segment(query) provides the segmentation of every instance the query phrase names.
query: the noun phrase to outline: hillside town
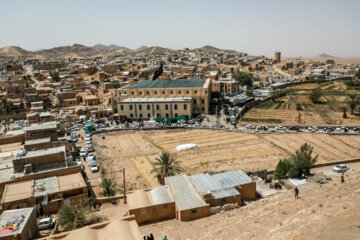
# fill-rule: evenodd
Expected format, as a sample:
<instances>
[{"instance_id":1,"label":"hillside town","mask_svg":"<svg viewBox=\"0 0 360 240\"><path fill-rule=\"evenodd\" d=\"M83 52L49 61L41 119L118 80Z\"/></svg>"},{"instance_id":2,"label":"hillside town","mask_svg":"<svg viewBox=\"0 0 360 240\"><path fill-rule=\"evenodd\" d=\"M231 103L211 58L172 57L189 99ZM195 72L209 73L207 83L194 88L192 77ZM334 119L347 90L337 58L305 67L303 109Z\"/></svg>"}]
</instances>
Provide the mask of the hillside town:
<instances>
[{"instance_id":1,"label":"hillside town","mask_svg":"<svg viewBox=\"0 0 360 240\"><path fill-rule=\"evenodd\" d=\"M108 55L49 59L30 57L26 55L3 56L0 66L1 106L0 168L1 224L0 239L74 239L85 235L99 240L111 236L119 239L143 239L144 234L153 239L155 233L158 240L166 234L179 240L183 237L151 227L153 223L173 221L188 222L234 211L261 201L270 201L273 195L288 194L292 189L304 186L304 192L313 185L329 182L335 175L316 172L308 180L292 178L283 181L274 170L277 162L269 161L263 164L231 163L226 168L227 155L234 151L229 141L227 148L223 144L226 135L234 140L242 137L251 138L262 135L276 138L288 134L298 142L303 135L314 145L321 167L336 165L335 172L358 171L358 148L349 142L358 140L360 117L352 114L357 108L346 100L338 100L337 104L345 104L351 117L329 122L318 109L316 101L335 102L327 97L336 91L351 95L356 88L344 90L344 86L350 86L360 75L359 64L340 64L333 60L282 59L280 52L275 52L273 58L262 56L250 56L245 53L205 46L197 49L172 50L156 47L116 51L105 48ZM305 119L288 126L275 111L270 118L260 118L256 111L277 110L284 103L287 116L291 115L291 101L300 117L302 106L307 107L310 103L295 103L293 98L300 91L311 96L307 89L322 89L322 94L306 112L319 113L324 123L319 120L307 125ZM322 155L317 144L318 134L328 134L331 141L340 141L348 151L341 154L332 150ZM212 147L223 148L218 158L202 155L201 149L212 142L199 139L205 133L218 142ZM156 172L159 157L176 165L173 172L163 173ZM291 152L300 145L286 147L272 139L275 146L273 156L286 156L285 153L275 153L285 148ZM261 148L270 150L266 139L258 138L265 145L254 148L258 159L262 159ZM242 159L253 158L252 154L239 151ZM336 156L346 156L349 167ZM20 52L9 47L1 52ZM75 219L66 221L75 210ZM343 111L329 106L335 112ZM239 142L238 147L247 143ZM190 162L189 158L198 158ZM175 157L182 162L175 162Z\"/></svg>"}]
</instances>

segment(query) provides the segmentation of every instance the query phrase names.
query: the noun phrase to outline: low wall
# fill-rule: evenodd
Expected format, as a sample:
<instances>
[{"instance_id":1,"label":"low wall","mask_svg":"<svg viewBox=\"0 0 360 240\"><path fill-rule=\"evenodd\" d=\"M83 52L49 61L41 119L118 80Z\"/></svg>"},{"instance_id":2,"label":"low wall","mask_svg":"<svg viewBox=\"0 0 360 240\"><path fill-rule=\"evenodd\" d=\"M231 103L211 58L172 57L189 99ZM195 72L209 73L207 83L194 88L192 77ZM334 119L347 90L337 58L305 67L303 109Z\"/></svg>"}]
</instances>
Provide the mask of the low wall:
<instances>
[{"instance_id":1,"label":"low wall","mask_svg":"<svg viewBox=\"0 0 360 240\"><path fill-rule=\"evenodd\" d=\"M209 216L210 214L210 206L208 203L206 206L194 209L182 210L184 211L177 210L177 218L181 221L188 221L197 219Z\"/></svg>"},{"instance_id":2,"label":"low wall","mask_svg":"<svg viewBox=\"0 0 360 240\"><path fill-rule=\"evenodd\" d=\"M8 135L0 136L0 145L8 144L13 143L20 142L24 142L25 140L25 132L24 134L18 135Z\"/></svg>"},{"instance_id":3,"label":"low wall","mask_svg":"<svg viewBox=\"0 0 360 240\"><path fill-rule=\"evenodd\" d=\"M105 197L98 197L94 199L95 203L97 204L102 203L100 204L107 203L112 203L124 198L124 196L122 195L115 195L117 196Z\"/></svg>"}]
</instances>

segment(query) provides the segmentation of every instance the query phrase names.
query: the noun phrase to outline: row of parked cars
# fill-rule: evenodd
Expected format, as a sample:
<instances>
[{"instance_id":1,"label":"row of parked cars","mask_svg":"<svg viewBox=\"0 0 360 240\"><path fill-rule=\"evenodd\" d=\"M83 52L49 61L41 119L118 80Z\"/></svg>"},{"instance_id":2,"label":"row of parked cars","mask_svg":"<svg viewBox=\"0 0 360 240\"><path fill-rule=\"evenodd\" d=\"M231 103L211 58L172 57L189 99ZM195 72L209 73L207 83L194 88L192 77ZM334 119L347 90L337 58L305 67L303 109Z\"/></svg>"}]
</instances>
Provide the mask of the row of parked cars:
<instances>
[{"instance_id":1,"label":"row of parked cars","mask_svg":"<svg viewBox=\"0 0 360 240\"><path fill-rule=\"evenodd\" d=\"M92 143L91 133L86 133L85 136L86 152L84 148L80 150L80 157L86 157L86 162L90 168L92 172L97 172L99 171L99 167L97 165L95 161L95 155L91 152L93 152L93 148Z\"/></svg>"}]
</instances>

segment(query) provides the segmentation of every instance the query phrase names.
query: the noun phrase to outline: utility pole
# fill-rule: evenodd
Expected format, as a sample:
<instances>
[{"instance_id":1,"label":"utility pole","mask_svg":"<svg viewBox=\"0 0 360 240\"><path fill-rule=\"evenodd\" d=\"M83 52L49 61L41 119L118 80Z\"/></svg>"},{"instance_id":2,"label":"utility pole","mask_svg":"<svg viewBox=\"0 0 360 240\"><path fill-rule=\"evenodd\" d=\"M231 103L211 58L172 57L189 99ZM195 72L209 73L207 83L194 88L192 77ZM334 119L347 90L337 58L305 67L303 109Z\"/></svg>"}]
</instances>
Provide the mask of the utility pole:
<instances>
[{"instance_id":1,"label":"utility pole","mask_svg":"<svg viewBox=\"0 0 360 240\"><path fill-rule=\"evenodd\" d=\"M126 192L125 177L125 169L124 167L122 171L123 173L123 187L124 199L124 203L127 203L126 196Z\"/></svg>"}]
</instances>

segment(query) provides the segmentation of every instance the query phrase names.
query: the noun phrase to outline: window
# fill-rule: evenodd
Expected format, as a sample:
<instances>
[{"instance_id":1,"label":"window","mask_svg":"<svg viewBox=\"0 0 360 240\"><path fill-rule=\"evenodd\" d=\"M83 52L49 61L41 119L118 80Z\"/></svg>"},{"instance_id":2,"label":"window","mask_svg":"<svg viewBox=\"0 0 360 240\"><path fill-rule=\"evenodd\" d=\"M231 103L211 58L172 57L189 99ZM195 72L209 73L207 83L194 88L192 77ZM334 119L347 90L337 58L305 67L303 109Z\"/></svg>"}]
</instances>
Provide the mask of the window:
<instances>
[{"instance_id":1,"label":"window","mask_svg":"<svg viewBox=\"0 0 360 240\"><path fill-rule=\"evenodd\" d=\"M195 98L193 101L193 104L197 104L197 102Z\"/></svg>"},{"instance_id":2,"label":"window","mask_svg":"<svg viewBox=\"0 0 360 240\"><path fill-rule=\"evenodd\" d=\"M159 111L160 107L157 103L156 108L157 111L158 109Z\"/></svg>"},{"instance_id":3,"label":"window","mask_svg":"<svg viewBox=\"0 0 360 240\"><path fill-rule=\"evenodd\" d=\"M194 94L197 94L197 90L196 91L195 89Z\"/></svg>"},{"instance_id":4,"label":"window","mask_svg":"<svg viewBox=\"0 0 360 240\"><path fill-rule=\"evenodd\" d=\"M165 105L165 110L168 110L169 106L168 108L168 104Z\"/></svg>"},{"instance_id":5,"label":"window","mask_svg":"<svg viewBox=\"0 0 360 240\"><path fill-rule=\"evenodd\" d=\"M170 94L173 94L173 91L170 91Z\"/></svg>"},{"instance_id":6,"label":"window","mask_svg":"<svg viewBox=\"0 0 360 240\"><path fill-rule=\"evenodd\" d=\"M143 117L142 113L140 113L139 116L141 119Z\"/></svg>"},{"instance_id":7,"label":"window","mask_svg":"<svg viewBox=\"0 0 360 240\"><path fill-rule=\"evenodd\" d=\"M122 105L120 105L120 109L123 110L124 108L124 106Z\"/></svg>"},{"instance_id":8,"label":"window","mask_svg":"<svg viewBox=\"0 0 360 240\"><path fill-rule=\"evenodd\" d=\"M209 93L207 92L209 91L205 90L205 94Z\"/></svg>"},{"instance_id":9,"label":"window","mask_svg":"<svg viewBox=\"0 0 360 240\"><path fill-rule=\"evenodd\" d=\"M176 119L178 116L178 114L176 112L175 115Z\"/></svg>"},{"instance_id":10,"label":"window","mask_svg":"<svg viewBox=\"0 0 360 240\"><path fill-rule=\"evenodd\" d=\"M184 110L188 109L187 108L187 104L184 104Z\"/></svg>"},{"instance_id":11,"label":"window","mask_svg":"<svg viewBox=\"0 0 360 240\"><path fill-rule=\"evenodd\" d=\"M133 110L133 106L131 105L129 105L129 109L132 110Z\"/></svg>"},{"instance_id":12,"label":"window","mask_svg":"<svg viewBox=\"0 0 360 240\"><path fill-rule=\"evenodd\" d=\"M178 94L181 94L181 91L179 89Z\"/></svg>"},{"instance_id":13,"label":"window","mask_svg":"<svg viewBox=\"0 0 360 240\"><path fill-rule=\"evenodd\" d=\"M157 117L157 118L161 118L161 116L158 112Z\"/></svg>"},{"instance_id":14,"label":"window","mask_svg":"<svg viewBox=\"0 0 360 240\"><path fill-rule=\"evenodd\" d=\"M137 93L140 95L142 95L142 92L140 91Z\"/></svg>"},{"instance_id":15,"label":"window","mask_svg":"<svg viewBox=\"0 0 360 240\"><path fill-rule=\"evenodd\" d=\"M170 117L169 116L168 112L167 114L166 112L166 118Z\"/></svg>"},{"instance_id":16,"label":"window","mask_svg":"<svg viewBox=\"0 0 360 240\"><path fill-rule=\"evenodd\" d=\"M196 214L197 212L197 210L195 209L191 211L192 214Z\"/></svg>"},{"instance_id":17,"label":"window","mask_svg":"<svg viewBox=\"0 0 360 240\"><path fill-rule=\"evenodd\" d=\"M190 91L186 90L186 94L189 94L189 92Z\"/></svg>"},{"instance_id":18,"label":"window","mask_svg":"<svg viewBox=\"0 0 360 240\"><path fill-rule=\"evenodd\" d=\"M164 203L163 208L167 209L169 207L165 204Z\"/></svg>"},{"instance_id":19,"label":"window","mask_svg":"<svg viewBox=\"0 0 360 240\"><path fill-rule=\"evenodd\" d=\"M162 94L165 94L165 91L162 91Z\"/></svg>"},{"instance_id":20,"label":"window","mask_svg":"<svg viewBox=\"0 0 360 240\"><path fill-rule=\"evenodd\" d=\"M154 91L154 94L157 94L157 91Z\"/></svg>"},{"instance_id":21,"label":"window","mask_svg":"<svg viewBox=\"0 0 360 240\"><path fill-rule=\"evenodd\" d=\"M130 114L130 118L133 118L133 114Z\"/></svg>"},{"instance_id":22,"label":"window","mask_svg":"<svg viewBox=\"0 0 360 240\"><path fill-rule=\"evenodd\" d=\"M205 110L204 106L203 108L202 106L202 112L206 111Z\"/></svg>"},{"instance_id":23,"label":"window","mask_svg":"<svg viewBox=\"0 0 360 240\"><path fill-rule=\"evenodd\" d=\"M205 100L203 99L201 99L201 103L204 104L205 102Z\"/></svg>"},{"instance_id":24,"label":"window","mask_svg":"<svg viewBox=\"0 0 360 240\"><path fill-rule=\"evenodd\" d=\"M177 104L174 104L174 109L177 110L178 109Z\"/></svg>"},{"instance_id":25,"label":"window","mask_svg":"<svg viewBox=\"0 0 360 240\"><path fill-rule=\"evenodd\" d=\"M147 107L147 110L150 110L150 105L148 103Z\"/></svg>"},{"instance_id":26,"label":"window","mask_svg":"<svg viewBox=\"0 0 360 240\"><path fill-rule=\"evenodd\" d=\"M148 95L150 95L150 92L148 91L145 93Z\"/></svg>"},{"instance_id":27,"label":"window","mask_svg":"<svg viewBox=\"0 0 360 240\"><path fill-rule=\"evenodd\" d=\"M139 110L142 110L142 105L139 105Z\"/></svg>"},{"instance_id":28,"label":"window","mask_svg":"<svg viewBox=\"0 0 360 240\"><path fill-rule=\"evenodd\" d=\"M133 92L132 90L131 95L134 95L134 91Z\"/></svg>"},{"instance_id":29,"label":"window","mask_svg":"<svg viewBox=\"0 0 360 240\"><path fill-rule=\"evenodd\" d=\"M150 113L149 114L148 112L147 117L150 118Z\"/></svg>"}]
</instances>

